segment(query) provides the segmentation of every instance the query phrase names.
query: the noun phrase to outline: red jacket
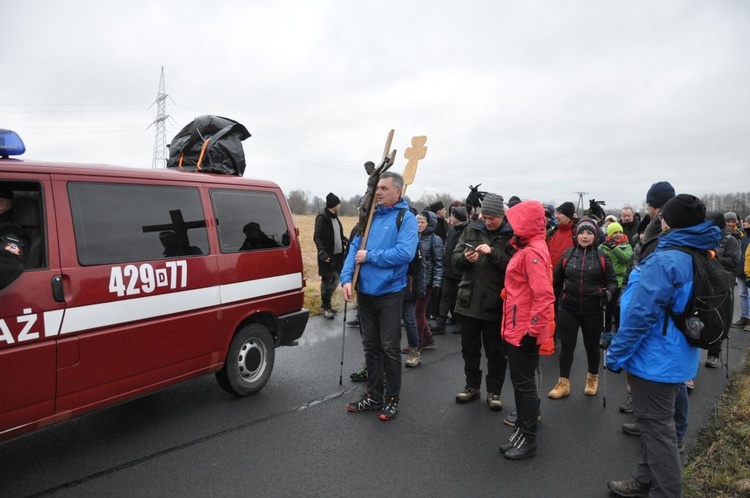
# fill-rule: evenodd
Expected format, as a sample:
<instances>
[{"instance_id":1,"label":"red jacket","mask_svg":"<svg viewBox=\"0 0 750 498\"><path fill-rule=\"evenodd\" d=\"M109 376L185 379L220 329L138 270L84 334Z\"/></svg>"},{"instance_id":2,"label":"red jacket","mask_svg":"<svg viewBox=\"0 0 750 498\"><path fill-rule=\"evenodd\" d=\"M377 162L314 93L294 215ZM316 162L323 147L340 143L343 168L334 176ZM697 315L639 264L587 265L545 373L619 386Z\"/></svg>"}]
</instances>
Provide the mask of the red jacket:
<instances>
[{"instance_id":1,"label":"red jacket","mask_svg":"<svg viewBox=\"0 0 750 498\"><path fill-rule=\"evenodd\" d=\"M502 337L512 345L519 346L522 338L527 333L536 339L537 344L548 342L550 338L550 324L553 314L554 293L550 276L551 268L550 256L545 239L545 229L546 221L542 204L536 201L524 201L506 211L506 216L512 227L516 236L513 243L518 250L511 259L506 269L505 280L505 298L501 329Z\"/></svg>"},{"instance_id":2,"label":"red jacket","mask_svg":"<svg viewBox=\"0 0 750 498\"><path fill-rule=\"evenodd\" d=\"M575 224L573 221L565 225L558 225L557 228L546 243L548 247L550 256L550 261L553 268L554 268L566 250L574 246L573 231Z\"/></svg>"}]
</instances>

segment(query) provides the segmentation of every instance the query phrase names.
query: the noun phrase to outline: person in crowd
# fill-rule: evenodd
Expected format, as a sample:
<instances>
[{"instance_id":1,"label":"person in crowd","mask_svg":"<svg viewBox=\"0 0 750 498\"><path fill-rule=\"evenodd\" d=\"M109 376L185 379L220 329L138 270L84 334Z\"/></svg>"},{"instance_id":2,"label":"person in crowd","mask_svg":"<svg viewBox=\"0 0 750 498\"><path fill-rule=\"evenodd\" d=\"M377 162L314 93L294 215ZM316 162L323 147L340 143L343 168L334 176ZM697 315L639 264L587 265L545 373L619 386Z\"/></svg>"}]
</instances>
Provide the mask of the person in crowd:
<instances>
[{"instance_id":1,"label":"person in crowd","mask_svg":"<svg viewBox=\"0 0 750 498\"><path fill-rule=\"evenodd\" d=\"M339 283L340 272L343 266L345 252L348 241L343 234L343 228L337 216L341 206L340 198L330 192L326 197L326 204L324 209L316 216L315 220L313 240L316 246L317 254L318 274L321 278L321 292L322 308L325 318L332 320L337 312L332 306L331 302L333 294Z\"/></svg>"},{"instance_id":2,"label":"person in crowd","mask_svg":"<svg viewBox=\"0 0 750 498\"><path fill-rule=\"evenodd\" d=\"M264 232L262 230L259 223L255 222L248 222L243 228L243 233L245 234L246 238L241 246L239 250L243 251L260 249L275 248L280 246L274 239L270 237Z\"/></svg>"},{"instance_id":3,"label":"person in crowd","mask_svg":"<svg viewBox=\"0 0 750 498\"><path fill-rule=\"evenodd\" d=\"M551 264L544 229L546 222L542 203L531 200L522 202L507 211L508 219L516 234L511 243L517 251L512 257L506 269L501 333L508 351L510 377L513 385L516 408L515 429L507 441L500 445L499 450L506 459L517 460L534 457L537 451L537 425L540 401L538 395L535 375L539 366L539 355L540 345L550 342L550 326L555 298L550 278Z\"/></svg>"},{"instance_id":4,"label":"person in crowd","mask_svg":"<svg viewBox=\"0 0 750 498\"><path fill-rule=\"evenodd\" d=\"M463 231L468 224L468 215L464 206L457 206L451 208L451 227L446 237L443 265L443 276L441 296L438 315L436 319L436 324L432 331L434 335L445 334L445 328L448 323L449 317L455 320L455 306L458 287L463 273L453 265L452 258L453 251Z\"/></svg>"},{"instance_id":5,"label":"person in crowd","mask_svg":"<svg viewBox=\"0 0 750 498\"><path fill-rule=\"evenodd\" d=\"M409 368L413 368L421 365L421 357L420 338L416 316L417 303L418 299L426 300L427 294L427 279L426 262L420 247L418 244L418 250L409 266L407 273L407 284L403 291L403 299L402 320L407 338L407 344L406 351L402 347L402 353L406 352L409 356L405 362L405 366ZM416 210L410 208L415 216L417 215Z\"/></svg>"},{"instance_id":6,"label":"person in crowd","mask_svg":"<svg viewBox=\"0 0 750 498\"><path fill-rule=\"evenodd\" d=\"M18 224L13 221L13 203L15 196L14 191L9 187L0 185L0 290L4 289L18 278L25 269L27 255L27 248L29 243L27 234Z\"/></svg>"},{"instance_id":7,"label":"person in crowd","mask_svg":"<svg viewBox=\"0 0 750 498\"><path fill-rule=\"evenodd\" d=\"M424 297L418 297L416 303L416 319L420 342L420 350L434 345L434 340L429 326L428 317L432 288L442 285L444 248L443 242L435 233L435 228L437 224L437 217L433 212L425 211L417 216L419 233L420 237L419 241L425 266L425 273L426 291Z\"/></svg>"},{"instance_id":8,"label":"person in crowd","mask_svg":"<svg viewBox=\"0 0 750 498\"><path fill-rule=\"evenodd\" d=\"M436 221L434 231L435 235L440 238L444 247L446 238L450 225L448 219L446 219L447 211L442 201L436 201L428 206L428 212L436 215ZM441 282L437 285L430 286L431 292L429 298L429 306L428 310L429 318L435 318L439 315L440 298L442 291ZM429 223L432 221L428 219Z\"/></svg>"},{"instance_id":9,"label":"person in crowd","mask_svg":"<svg viewBox=\"0 0 750 498\"><path fill-rule=\"evenodd\" d=\"M702 250L712 249L720 241L720 231L711 220L705 221L706 209L700 199L688 194L680 194L665 203L661 209L660 224L663 232L650 256L635 266L621 298L622 316L621 326L607 351L606 366L616 373L624 369L630 373L633 408L641 438L641 455L632 478L608 482L609 490L621 497L645 496L662 497L682 497L682 472L674 417L678 393L685 381L696 377L701 350L690 345L684 335L667 316L667 307L679 313L685 308L692 290L693 268L691 255L680 251L667 249L671 247L690 247Z\"/></svg>"},{"instance_id":10,"label":"person in crowd","mask_svg":"<svg viewBox=\"0 0 750 498\"><path fill-rule=\"evenodd\" d=\"M504 281L506 268L514 251L510 243L513 233L512 228L505 218L505 209L502 196L488 192L482 201L481 220L469 224L463 231L453 251L452 261L456 269L462 271L462 278L458 287L455 311L459 319L462 354L464 362L465 388L454 397L459 404L481 398L480 390L482 381L481 356L483 345L487 363L486 387L487 391L487 404L491 410L502 410L501 393L506 373L507 353L499 333L502 310L502 302L500 296Z\"/></svg>"},{"instance_id":11,"label":"person in crowd","mask_svg":"<svg viewBox=\"0 0 750 498\"><path fill-rule=\"evenodd\" d=\"M367 391L358 399L347 404L346 409L351 412L380 410L379 418L385 421L393 419L396 415L399 407L402 372L402 364L400 346L400 324L403 294L409 262L413 259L418 241L417 220L408 209L408 205L401 197L404 186L403 176L387 171L380 175L376 189L377 205L372 217L366 248L360 249L363 237L357 236L351 243L352 247L346 259L341 275L344 299L348 302L353 301L352 281L356 264L360 267L357 284L358 307L367 372ZM396 223L400 212L404 212L400 229ZM382 394L385 378L385 395Z\"/></svg>"},{"instance_id":12,"label":"person in crowd","mask_svg":"<svg viewBox=\"0 0 750 498\"><path fill-rule=\"evenodd\" d=\"M716 213L713 217L714 223L722 232L722 236L720 242L714 250L716 257L727 271L734 273L741 259L741 248L739 234L736 229L738 220L735 212L728 212L724 214ZM708 350L705 365L706 368L718 368L720 365L720 357L722 349L722 344L728 333L731 326L731 318L723 329L723 335L721 340L715 342Z\"/></svg>"},{"instance_id":13,"label":"person in crowd","mask_svg":"<svg viewBox=\"0 0 750 498\"><path fill-rule=\"evenodd\" d=\"M741 258L736 269L736 282L739 290L740 308L740 319L736 322L732 323L732 327L739 328L750 327L750 293L746 279L744 270L746 262L748 247L750 247L750 214L744 219L742 230L738 230L740 237L741 250L740 251ZM746 329L750 332L750 328Z\"/></svg>"},{"instance_id":14,"label":"person in crowd","mask_svg":"<svg viewBox=\"0 0 750 498\"><path fill-rule=\"evenodd\" d=\"M618 222L622 227L624 233L627 237L632 248L638 241L638 227L640 220L636 220L635 216L635 212L631 206L624 206L621 210L620 218Z\"/></svg>"},{"instance_id":15,"label":"person in crowd","mask_svg":"<svg viewBox=\"0 0 750 498\"><path fill-rule=\"evenodd\" d=\"M599 229L593 219L583 218L576 226L576 246L565 251L553 272L553 281L558 301L556 330L561 344L559 363L559 379L548 395L551 399L559 399L570 394L570 375L579 329L581 329L588 365L588 372L583 394L593 396L597 394L598 386L600 354L599 343L604 309L612 299L617 287L617 281L614 268L605 253L596 247L597 234Z\"/></svg>"},{"instance_id":16,"label":"person in crowd","mask_svg":"<svg viewBox=\"0 0 750 498\"><path fill-rule=\"evenodd\" d=\"M606 308L605 317L605 327L600 340L600 346L606 349L611 341L613 334L613 324L615 331L619 325L620 318L619 309L619 297L628 267L633 255L633 249L629 242L628 238L623 232L623 227L617 222L611 222L607 228L607 236L604 243L599 247L609 258L612 263L617 279L617 287L613 295Z\"/></svg>"},{"instance_id":17,"label":"person in crowd","mask_svg":"<svg viewBox=\"0 0 750 498\"><path fill-rule=\"evenodd\" d=\"M574 227L575 205L571 202L565 202L556 208L554 215L557 224L547 232L547 243L551 260L553 267L555 266L562 256L564 251L574 246Z\"/></svg>"},{"instance_id":18,"label":"person in crowd","mask_svg":"<svg viewBox=\"0 0 750 498\"><path fill-rule=\"evenodd\" d=\"M514 206L520 203L521 201L521 199L517 196L511 196L508 201L507 203L509 208Z\"/></svg>"}]
</instances>

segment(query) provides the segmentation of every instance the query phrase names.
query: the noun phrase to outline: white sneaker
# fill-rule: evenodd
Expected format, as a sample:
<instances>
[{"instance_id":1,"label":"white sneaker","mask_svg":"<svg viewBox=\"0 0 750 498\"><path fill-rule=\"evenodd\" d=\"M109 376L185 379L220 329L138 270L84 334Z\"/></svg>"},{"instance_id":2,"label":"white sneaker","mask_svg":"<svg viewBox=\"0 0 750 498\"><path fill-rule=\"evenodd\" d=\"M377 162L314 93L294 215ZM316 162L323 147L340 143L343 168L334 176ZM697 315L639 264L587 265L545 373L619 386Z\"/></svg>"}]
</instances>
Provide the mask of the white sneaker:
<instances>
[{"instance_id":1,"label":"white sneaker","mask_svg":"<svg viewBox=\"0 0 750 498\"><path fill-rule=\"evenodd\" d=\"M418 349L410 349L409 356L405 363L406 367L412 368L416 367L421 364L421 355Z\"/></svg>"}]
</instances>

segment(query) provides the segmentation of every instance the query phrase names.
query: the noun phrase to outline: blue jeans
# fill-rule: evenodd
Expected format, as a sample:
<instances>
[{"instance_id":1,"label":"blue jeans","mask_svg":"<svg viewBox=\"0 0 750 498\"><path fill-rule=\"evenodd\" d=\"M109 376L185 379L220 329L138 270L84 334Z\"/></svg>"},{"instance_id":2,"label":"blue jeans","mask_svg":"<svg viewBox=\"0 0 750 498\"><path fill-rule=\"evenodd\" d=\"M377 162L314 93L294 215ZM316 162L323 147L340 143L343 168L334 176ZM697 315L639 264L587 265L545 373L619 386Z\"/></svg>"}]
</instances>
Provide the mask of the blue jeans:
<instances>
[{"instance_id":1,"label":"blue jeans","mask_svg":"<svg viewBox=\"0 0 750 498\"><path fill-rule=\"evenodd\" d=\"M750 293L745 279L740 277L735 277L738 285L740 299L740 303L741 317L748 318L750 319Z\"/></svg>"},{"instance_id":2,"label":"blue jeans","mask_svg":"<svg viewBox=\"0 0 750 498\"><path fill-rule=\"evenodd\" d=\"M676 430L677 442L684 441L688 426L688 393L687 388L684 383L679 388L675 403L675 411L674 418Z\"/></svg>"},{"instance_id":3,"label":"blue jeans","mask_svg":"<svg viewBox=\"0 0 750 498\"><path fill-rule=\"evenodd\" d=\"M403 302L402 314L402 318L406 332L408 344L411 349L419 349L419 335L416 320L415 310L416 310L416 300L409 300L405 299Z\"/></svg>"},{"instance_id":4,"label":"blue jeans","mask_svg":"<svg viewBox=\"0 0 750 498\"><path fill-rule=\"evenodd\" d=\"M358 306L363 346L368 377L367 390L377 399L383 399L383 380L384 374L386 381L386 395L398 397L400 393L402 372L402 363L400 347L401 335L400 323L402 312L403 299L402 292L397 292L379 296L374 296L358 293Z\"/></svg>"}]
</instances>

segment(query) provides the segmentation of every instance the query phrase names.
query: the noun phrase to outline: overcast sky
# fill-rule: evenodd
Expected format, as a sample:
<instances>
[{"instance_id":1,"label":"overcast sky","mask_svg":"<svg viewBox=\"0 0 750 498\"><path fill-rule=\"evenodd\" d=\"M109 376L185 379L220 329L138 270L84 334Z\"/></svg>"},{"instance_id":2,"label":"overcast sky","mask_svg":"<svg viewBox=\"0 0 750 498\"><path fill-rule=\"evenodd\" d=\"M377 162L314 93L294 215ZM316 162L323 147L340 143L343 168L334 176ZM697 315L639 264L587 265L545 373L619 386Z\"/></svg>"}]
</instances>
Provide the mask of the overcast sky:
<instances>
[{"instance_id":1,"label":"overcast sky","mask_svg":"<svg viewBox=\"0 0 750 498\"><path fill-rule=\"evenodd\" d=\"M26 142L26 159L117 164L149 168L153 158L155 106L160 70L164 66L170 120L166 142L197 115L217 114L242 122L253 136L244 142L248 166L245 176L274 180L286 191L301 189L323 198L330 190L345 198L363 193L366 179L362 163L380 159L387 132L393 127L398 158L392 170L401 172L406 162L402 155L414 135L426 135L428 151L407 194L417 199L425 192L447 192L464 199L470 184L503 195L554 202L600 199L615 208L631 202L639 208L651 183L668 179L679 192L701 194L743 191L750 189L750 2L741 0L442 1L197 1L3 0L0 6L0 127L16 130Z\"/></svg>"}]
</instances>

